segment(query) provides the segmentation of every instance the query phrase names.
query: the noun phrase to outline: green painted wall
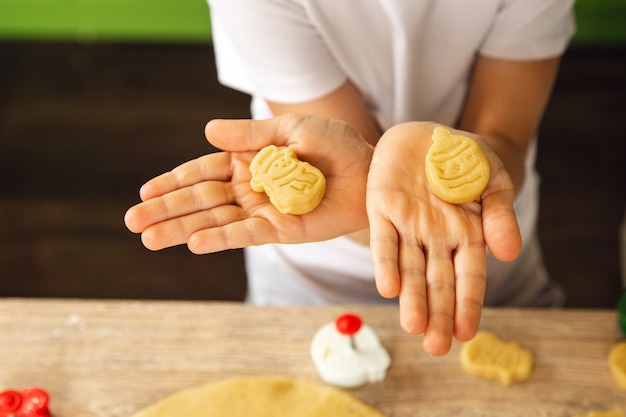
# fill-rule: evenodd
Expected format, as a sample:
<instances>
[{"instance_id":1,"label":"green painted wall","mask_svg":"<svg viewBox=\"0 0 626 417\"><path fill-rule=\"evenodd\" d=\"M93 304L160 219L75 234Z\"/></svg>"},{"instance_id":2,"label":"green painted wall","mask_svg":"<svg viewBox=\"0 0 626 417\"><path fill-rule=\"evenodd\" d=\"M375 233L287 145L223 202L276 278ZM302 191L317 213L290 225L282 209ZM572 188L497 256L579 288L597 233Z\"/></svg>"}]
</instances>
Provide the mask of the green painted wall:
<instances>
[{"instance_id":1,"label":"green painted wall","mask_svg":"<svg viewBox=\"0 0 626 417\"><path fill-rule=\"evenodd\" d=\"M208 7L205 0L0 0L0 39L27 40L129 41L172 42L209 42L211 36L210 21ZM578 0L576 4L578 31L574 43L585 45L626 45L626 0Z\"/></svg>"},{"instance_id":2,"label":"green painted wall","mask_svg":"<svg viewBox=\"0 0 626 417\"><path fill-rule=\"evenodd\" d=\"M626 46L626 0L576 0L577 32L574 43L580 45L595 45Z\"/></svg>"},{"instance_id":3,"label":"green painted wall","mask_svg":"<svg viewBox=\"0 0 626 417\"><path fill-rule=\"evenodd\" d=\"M209 10L205 0L0 0L0 39L35 40L121 41L188 42L209 42L211 34Z\"/></svg>"}]
</instances>

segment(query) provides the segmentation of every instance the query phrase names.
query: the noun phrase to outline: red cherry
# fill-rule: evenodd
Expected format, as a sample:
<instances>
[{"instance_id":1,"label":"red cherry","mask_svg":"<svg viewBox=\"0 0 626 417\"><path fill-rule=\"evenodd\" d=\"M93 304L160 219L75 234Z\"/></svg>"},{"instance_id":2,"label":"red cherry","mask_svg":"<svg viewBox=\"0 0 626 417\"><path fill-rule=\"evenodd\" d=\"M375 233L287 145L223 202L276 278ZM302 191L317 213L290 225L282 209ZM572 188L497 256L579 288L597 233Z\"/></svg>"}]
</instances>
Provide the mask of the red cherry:
<instances>
[{"instance_id":1,"label":"red cherry","mask_svg":"<svg viewBox=\"0 0 626 417\"><path fill-rule=\"evenodd\" d=\"M16 391L12 390L6 390L0 393L0 415L6 415L3 413L11 413L17 411L20 407L22 403L22 398L21 394Z\"/></svg>"},{"instance_id":2,"label":"red cherry","mask_svg":"<svg viewBox=\"0 0 626 417\"><path fill-rule=\"evenodd\" d=\"M33 416L45 416L49 415L48 411L49 397L45 390L34 387L32 388L27 388L21 391L21 393L23 400L22 411Z\"/></svg>"},{"instance_id":3,"label":"red cherry","mask_svg":"<svg viewBox=\"0 0 626 417\"><path fill-rule=\"evenodd\" d=\"M336 319L335 323L337 331L344 335L351 336L357 333L360 329L362 325L362 321L360 317L353 314L348 313L340 316Z\"/></svg>"}]
</instances>

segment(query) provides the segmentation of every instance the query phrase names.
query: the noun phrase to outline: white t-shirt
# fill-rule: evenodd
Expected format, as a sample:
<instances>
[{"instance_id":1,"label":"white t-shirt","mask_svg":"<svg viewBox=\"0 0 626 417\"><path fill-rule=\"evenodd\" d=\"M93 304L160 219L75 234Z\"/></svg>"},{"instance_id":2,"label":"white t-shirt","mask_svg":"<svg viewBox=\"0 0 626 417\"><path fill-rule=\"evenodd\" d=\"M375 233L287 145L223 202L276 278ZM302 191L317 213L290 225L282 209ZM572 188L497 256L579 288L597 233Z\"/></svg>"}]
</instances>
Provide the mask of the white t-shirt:
<instances>
[{"instance_id":1,"label":"white t-shirt","mask_svg":"<svg viewBox=\"0 0 626 417\"><path fill-rule=\"evenodd\" d=\"M411 120L427 120L454 126L460 114L467 90L470 72L478 54L502 59L521 60L541 59L561 55L574 31L573 0L482 0L473 2L460 0L208 0L211 10L214 43L219 80L225 85L252 95L252 116L258 119L272 116L265 100L286 103L306 102L330 93L349 79L363 95L368 108L383 129ZM250 297L253 302L273 304L377 301L369 250L344 237L332 241L297 245L270 245L245 249ZM518 198L516 209L525 244L522 255L517 262L501 264L489 259L486 303L491 304L535 304L536 293L545 287L547 278L538 249L528 247L536 244L535 231L538 201L538 178L534 170L534 146L527 160L527 180ZM530 259L523 254L536 253Z\"/></svg>"}]
</instances>

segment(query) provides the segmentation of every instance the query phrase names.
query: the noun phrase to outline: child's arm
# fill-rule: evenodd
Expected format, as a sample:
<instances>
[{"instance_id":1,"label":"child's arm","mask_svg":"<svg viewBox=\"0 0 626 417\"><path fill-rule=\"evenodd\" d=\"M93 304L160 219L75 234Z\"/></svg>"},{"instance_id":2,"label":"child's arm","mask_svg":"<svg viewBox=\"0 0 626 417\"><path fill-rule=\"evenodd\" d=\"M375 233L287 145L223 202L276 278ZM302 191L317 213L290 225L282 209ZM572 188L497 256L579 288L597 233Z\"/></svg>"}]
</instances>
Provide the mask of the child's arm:
<instances>
[{"instance_id":1,"label":"child's arm","mask_svg":"<svg viewBox=\"0 0 626 417\"><path fill-rule=\"evenodd\" d=\"M557 58L538 61L503 61L480 57L477 62L460 126L464 131L475 133L490 162L492 177L479 202L456 206L442 202L429 192L424 180L424 159L431 141L432 126L422 123L410 123L394 127L384 134L376 148L368 181L367 203L376 280L381 294L391 297L400 295L401 321L410 333L424 333L424 348L434 355L445 354L449 349L453 335L462 341L473 337L478 327L484 296L486 276L485 244L496 258L505 261L514 259L521 249L521 239L513 207L514 198L524 181L526 154L548 100L558 64Z\"/></svg>"}]
</instances>

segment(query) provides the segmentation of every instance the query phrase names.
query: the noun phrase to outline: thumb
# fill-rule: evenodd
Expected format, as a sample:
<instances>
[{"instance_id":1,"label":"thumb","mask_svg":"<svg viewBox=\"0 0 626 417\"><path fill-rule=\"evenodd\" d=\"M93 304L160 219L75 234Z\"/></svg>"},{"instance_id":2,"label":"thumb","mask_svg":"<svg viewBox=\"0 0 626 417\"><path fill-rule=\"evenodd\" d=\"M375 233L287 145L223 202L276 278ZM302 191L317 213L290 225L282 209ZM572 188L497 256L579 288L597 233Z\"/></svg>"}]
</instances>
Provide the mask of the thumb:
<instances>
[{"instance_id":1,"label":"thumb","mask_svg":"<svg viewBox=\"0 0 626 417\"><path fill-rule=\"evenodd\" d=\"M504 261L512 261L519 255L522 245L521 235L513 205L513 192L500 191L488 195L483 198L482 205L483 230L485 241L490 251L497 260Z\"/></svg>"},{"instance_id":2,"label":"thumb","mask_svg":"<svg viewBox=\"0 0 626 417\"><path fill-rule=\"evenodd\" d=\"M285 134L290 130L284 126L283 117L274 117L266 120L257 120L241 119L237 120L217 119L211 120L205 127L205 135L208 141L217 148L227 151L237 152L250 151L256 151L268 145L273 144L277 146L283 146L287 144L289 135Z\"/></svg>"}]
</instances>

